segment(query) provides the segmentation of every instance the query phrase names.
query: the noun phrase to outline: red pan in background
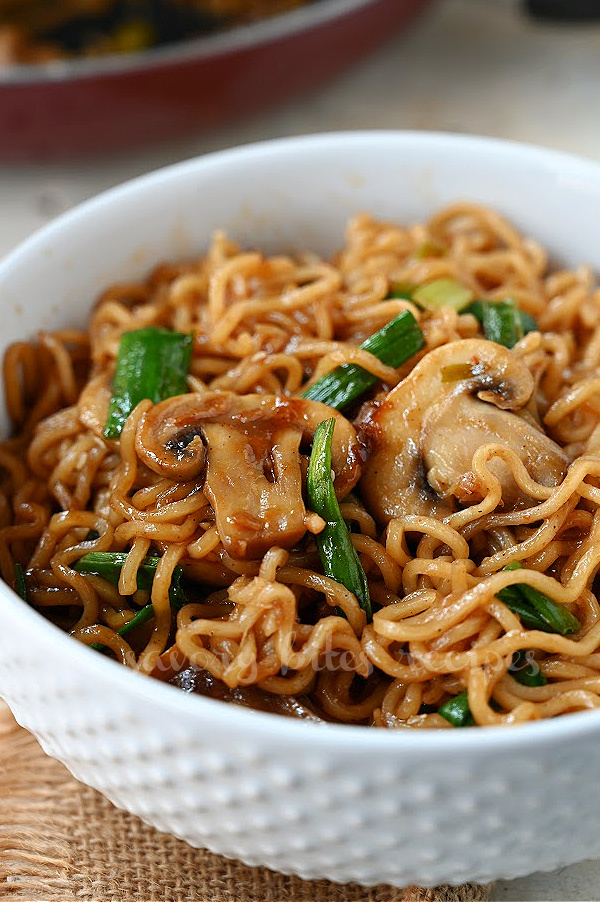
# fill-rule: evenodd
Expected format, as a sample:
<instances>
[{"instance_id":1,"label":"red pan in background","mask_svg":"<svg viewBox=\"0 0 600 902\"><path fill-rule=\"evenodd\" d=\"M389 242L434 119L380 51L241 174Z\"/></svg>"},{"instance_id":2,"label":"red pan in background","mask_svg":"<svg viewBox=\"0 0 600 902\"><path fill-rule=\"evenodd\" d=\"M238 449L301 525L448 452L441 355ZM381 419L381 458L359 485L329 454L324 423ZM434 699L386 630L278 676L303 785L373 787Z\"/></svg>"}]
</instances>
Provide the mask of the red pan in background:
<instances>
[{"instance_id":1,"label":"red pan in background","mask_svg":"<svg viewBox=\"0 0 600 902\"><path fill-rule=\"evenodd\" d=\"M42 66L16 66L0 74L0 161L46 160L109 152L172 138L242 118L322 82L366 54L412 19L431 0L319 0L289 13L213 35L130 56L68 61Z\"/></svg>"}]
</instances>

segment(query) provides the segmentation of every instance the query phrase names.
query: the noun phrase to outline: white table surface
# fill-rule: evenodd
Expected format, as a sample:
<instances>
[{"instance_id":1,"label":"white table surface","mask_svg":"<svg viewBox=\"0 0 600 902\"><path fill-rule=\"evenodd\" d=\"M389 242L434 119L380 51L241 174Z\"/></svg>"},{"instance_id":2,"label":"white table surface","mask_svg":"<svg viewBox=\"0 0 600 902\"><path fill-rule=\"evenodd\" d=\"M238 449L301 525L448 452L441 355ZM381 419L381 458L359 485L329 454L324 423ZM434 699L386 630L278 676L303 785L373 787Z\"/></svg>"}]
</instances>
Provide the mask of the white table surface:
<instances>
[{"instance_id":1,"label":"white table surface","mask_svg":"<svg viewBox=\"0 0 600 902\"><path fill-rule=\"evenodd\" d=\"M558 26L528 22L519 13L518 0L440 0L408 34L393 39L371 58L320 90L241 125L173 143L116 156L66 164L0 167L0 257L39 226L76 203L108 187L154 168L205 152L265 138L348 128L400 128L448 130L510 138L567 150L600 160L600 26ZM600 901L600 862L585 862L559 871L497 884L493 891L493 902L556 900L567 902Z\"/></svg>"}]
</instances>

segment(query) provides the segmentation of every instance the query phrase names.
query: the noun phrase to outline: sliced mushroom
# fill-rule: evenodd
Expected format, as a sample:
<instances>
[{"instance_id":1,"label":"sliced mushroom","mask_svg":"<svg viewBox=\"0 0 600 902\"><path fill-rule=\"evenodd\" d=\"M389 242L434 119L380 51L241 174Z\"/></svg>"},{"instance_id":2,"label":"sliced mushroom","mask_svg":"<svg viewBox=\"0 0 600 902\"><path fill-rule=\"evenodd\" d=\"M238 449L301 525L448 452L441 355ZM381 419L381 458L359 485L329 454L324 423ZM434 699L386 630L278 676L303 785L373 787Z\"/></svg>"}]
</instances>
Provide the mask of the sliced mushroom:
<instances>
[{"instance_id":1,"label":"sliced mushroom","mask_svg":"<svg viewBox=\"0 0 600 902\"><path fill-rule=\"evenodd\" d=\"M141 419L136 436L136 450L139 458L154 472L178 481L204 477L204 490L214 509L217 528L224 546L233 557L259 558L273 545L288 548L296 544L306 532L306 511L302 495L303 477L300 452L302 442L311 440L317 425L332 416L336 417L332 453L336 495L343 498L359 480L361 469L360 447L354 428L343 416L325 405L311 400L265 395L238 395L228 392L179 395L153 406Z\"/></svg>"},{"instance_id":2,"label":"sliced mushroom","mask_svg":"<svg viewBox=\"0 0 600 902\"><path fill-rule=\"evenodd\" d=\"M189 665L186 661L177 671L170 670L170 676L163 673L160 668L156 668L152 675L159 679L167 680L186 692L200 694L208 697L275 714L322 723L326 722L312 710L308 698L273 694L254 685L242 686L231 688L207 671Z\"/></svg>"},{"instance_id":3,"label":"sliced mushroom","mask_svg":"<svg viewBox=\"0 0 600 902\"><path fill-rule=\"evenodd\" d=\"M514 412L523 409L533 393L534 383L529 370L511 351L495 343L479 339L468 339L447 344L428 353L402 382L392 390L384 401L367 406L360 416L359 433L370 452L361 481L361 489L370 507L381 521L405 514L447 516L459 506L468 506L481 500L486 492L471 469L474 452L483 444L498 443L508 446L518 455L533 479L545 486L557 485L564 476L568 461L562 449L525 418ZM526 502L507 467L500 459L493 459L489 467L501 482L503 509L512 509Z\"/></svg>"}]
</instances>

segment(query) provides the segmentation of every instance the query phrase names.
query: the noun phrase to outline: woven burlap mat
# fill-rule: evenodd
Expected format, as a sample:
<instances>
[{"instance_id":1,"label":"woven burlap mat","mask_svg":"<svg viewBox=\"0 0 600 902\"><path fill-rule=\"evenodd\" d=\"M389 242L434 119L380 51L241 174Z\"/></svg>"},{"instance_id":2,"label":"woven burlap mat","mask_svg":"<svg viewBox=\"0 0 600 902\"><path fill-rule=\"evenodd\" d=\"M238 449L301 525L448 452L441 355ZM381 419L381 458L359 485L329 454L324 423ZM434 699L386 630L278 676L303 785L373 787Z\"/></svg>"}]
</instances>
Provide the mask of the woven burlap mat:
<instances>
[{"instance_id":1,"label":"woven burlap mat","mask_svg":"<svg viewBox=\"0 0 600 902\"><path fill-rule=\"evenodd\" d=\"M487 888L471 884L460 887L442 886L432 890L411 886L401 890L382 885L368 890L355 884L342 886L326 881L306 881L260 868L253 868L192 847L147 826L135 817L118 810L99 793L75 781L62 765L44 754L35 739L16 724L6 706L0 701L0 900L37 900L41 902L92 900L96 902L244 902L479 902L488 899Z\"/></svg>"}]
</instances>

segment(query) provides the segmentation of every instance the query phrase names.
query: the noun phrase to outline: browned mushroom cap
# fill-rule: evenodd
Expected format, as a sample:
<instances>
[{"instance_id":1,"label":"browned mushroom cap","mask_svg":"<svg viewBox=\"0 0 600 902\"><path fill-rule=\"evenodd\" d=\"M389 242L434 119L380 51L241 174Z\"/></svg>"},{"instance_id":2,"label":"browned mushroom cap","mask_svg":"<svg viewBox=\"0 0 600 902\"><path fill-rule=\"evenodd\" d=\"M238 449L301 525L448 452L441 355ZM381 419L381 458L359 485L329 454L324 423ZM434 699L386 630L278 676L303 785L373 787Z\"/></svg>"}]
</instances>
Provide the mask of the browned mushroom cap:
<instances>
[{"instance_id":1,"label":"browned mushroom cap","mask_svg":"<svg viewBox=\"0 0 600 902\"><path fill-rule=\"evenodd\" d=\"M136 436L136 450L139 458L153 471L175 480L182 481L204 476L204 490L213 506L218 531L225 548L235 557L259 558L273 545L288 548L296 544L306 531L306 512L302 495L301 443L312 440L317 424L335 415L332 455L336 494L342 498L354 487L360 476L360 448L354 428L342 415L319 402L268 395L238 395L227 392L178 395L153 406L140 420Z\"/></svg>"},{"instance_id":2,"label":"browned mushroom cap","mask_svg":"<svg viewBox=\"0 0 600 902\"><path fill-rule=\"evenodd\" d=\"M568 461L563 451L539 429L514 412L524 407L533 393L534 383L529 370L511 351L495 343L479 339L468 339L447 344L428 353L402 382L381 403L371 405L362 414L359 432L371 452L364 467L361 488L370 508L381 521L406 514L446 516L458 507L478 503L485 493L471 469L473 454L482 444L503 443L515 452L536 481L547 486L559 484L564 475ZM500 459L490 462L490 468L501 482L503 509L512 509L524 500L508 468Z\"/></svg>"}]
</instances>

